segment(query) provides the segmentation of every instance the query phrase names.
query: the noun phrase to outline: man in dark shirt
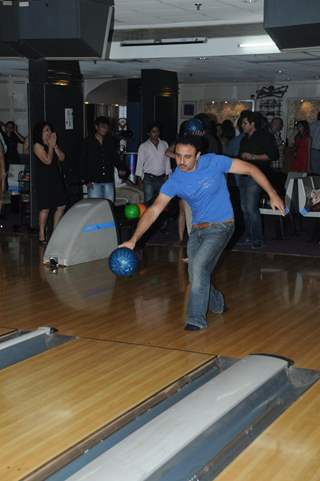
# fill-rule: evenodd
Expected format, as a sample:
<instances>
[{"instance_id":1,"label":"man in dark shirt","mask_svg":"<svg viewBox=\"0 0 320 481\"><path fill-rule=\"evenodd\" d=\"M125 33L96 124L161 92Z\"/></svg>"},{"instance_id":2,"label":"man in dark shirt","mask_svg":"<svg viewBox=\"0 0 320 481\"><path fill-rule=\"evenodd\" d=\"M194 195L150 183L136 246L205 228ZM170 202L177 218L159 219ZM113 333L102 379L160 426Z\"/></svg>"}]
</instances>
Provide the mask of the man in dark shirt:
<instances>
[{"instance_id":1,"label":"man in dark shirt","mask_svg":"<svg viewBox=\"0 0 320 481\"><path fill-rule=\"evenodd\" d=\"M5 126L4 139L7 147L6 158L6 166L9 171L9 164L16 164L20 163L20 159L17 147L19 143L24 145L25 139L18 131L17 126L13 121L8 121Z\"/></svg>"},{"instance_id":2,"label":"man in dark shirt","mask_svg":"<svg viewBox=\"0 0 320 481\"><path fill-rule=\"evenodd\" d=\"M115 193L114 184L114 168L118 163L118 154L116 150L114 141L111 135L110 128L110 124L107 118L100 116L95 121L95 134L85 139L82 152L82 169L84 182L87 184L89 198L104 198L114 202Z\"/></svg>"},{"instance_id":3,"label":"man in dark shirt","mask_svg":"<svg viewBox=\"0 0 320 481\"><path fill-rule=\"evenodd\" d=\"M241 141L240 146L240 158L259 167L268 178L270 175L270 164L278 155L278 149L273 135L267 131L262 129L262 116L258 113L248 111L242 120L242 128L245 135ZM259 185L250 177L243 176L239 178L239 184L241 207L243 213L245 226L245 243L251 244L251 248L259 248L263 246L263 235L261 218L259 208L261 189Z\"/></svg>"}]
</instances>

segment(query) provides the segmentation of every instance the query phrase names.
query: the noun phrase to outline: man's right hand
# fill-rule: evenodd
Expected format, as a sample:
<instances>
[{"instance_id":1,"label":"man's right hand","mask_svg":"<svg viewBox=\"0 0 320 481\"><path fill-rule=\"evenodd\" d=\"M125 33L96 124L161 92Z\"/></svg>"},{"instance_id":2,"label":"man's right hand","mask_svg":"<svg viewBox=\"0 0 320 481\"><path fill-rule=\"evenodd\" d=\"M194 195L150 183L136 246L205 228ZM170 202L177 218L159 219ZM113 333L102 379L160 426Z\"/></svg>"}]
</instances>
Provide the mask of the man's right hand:
<instances>
[{"instance_id":1,"label":"man's right hand","mask_svg":"<svg viewBox=\"0 0 320 481\"><path fill-rule=\"evenodd\" d=\"M134 250L135 246L136 243L134 241L128 240L130 241L127 241L118 246L118 248L123 248L121 247L127 248L133 250Z\"/></svg>"}]
</instances>

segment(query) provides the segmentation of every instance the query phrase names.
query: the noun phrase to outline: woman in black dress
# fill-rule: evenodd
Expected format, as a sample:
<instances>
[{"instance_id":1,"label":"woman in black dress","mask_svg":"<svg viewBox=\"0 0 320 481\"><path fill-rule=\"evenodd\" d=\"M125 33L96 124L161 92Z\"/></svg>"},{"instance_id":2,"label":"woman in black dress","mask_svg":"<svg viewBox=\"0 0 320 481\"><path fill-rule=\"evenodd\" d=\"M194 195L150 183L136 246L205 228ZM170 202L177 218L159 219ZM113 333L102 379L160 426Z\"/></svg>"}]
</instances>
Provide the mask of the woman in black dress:
<instances>
[{"instance_id":1,"label":"woman in black dress","mask_svg":"<svg viewBox=\"0 0 320 481\"><path fill-rule=\"evenodd\" d=\"M57 136L52 126L47 122L39 122L34 129L34 135L33 152L36 158L36 185L39 213L39 241L46 244L45 230L49 212L50 210L54 210L53 227L55 228L64 213L66 201L66 194L63 180L59 166L59 161L64 161L65 157L64 153L57 144Z\"/></svg>"}]
</instances>

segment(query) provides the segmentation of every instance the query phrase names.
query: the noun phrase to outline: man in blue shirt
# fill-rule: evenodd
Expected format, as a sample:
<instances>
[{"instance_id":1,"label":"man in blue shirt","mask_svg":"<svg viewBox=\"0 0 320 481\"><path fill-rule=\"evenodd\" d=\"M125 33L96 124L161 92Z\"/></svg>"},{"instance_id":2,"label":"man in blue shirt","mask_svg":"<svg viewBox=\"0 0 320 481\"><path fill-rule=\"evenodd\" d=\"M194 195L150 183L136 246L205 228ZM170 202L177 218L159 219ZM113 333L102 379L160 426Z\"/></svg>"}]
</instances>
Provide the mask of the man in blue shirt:
<instances>
[{"instance_id":1,"label":"man in blue shirt","mask_svg":"<svg viewBox=\"0 0 320 481\"><path fill-rule=\"evenodd\" d=\"M141 218L131 239L120 246L135 249L136 243L155 221L172 198L176 195L187 201L192 211L192 228L187 247L189 262L188 269L191 286L189 296L185 329L191 331L207 328L207 315L208 309L215 313L222 313L224 309L224 298L222 293L211 284L211 276L219 258L234 232L234 215L226 182L225 173L230 173L251 176L269 195L272 209L278 208L284 216L284 207L283 203L263 173L255 166L246 162L220 155L208 154L200 156L201 140L195 136L186 136L177 140L175 151L177 168L167 181L162 187L159 195Z\"/></svg>"}]
</instances>

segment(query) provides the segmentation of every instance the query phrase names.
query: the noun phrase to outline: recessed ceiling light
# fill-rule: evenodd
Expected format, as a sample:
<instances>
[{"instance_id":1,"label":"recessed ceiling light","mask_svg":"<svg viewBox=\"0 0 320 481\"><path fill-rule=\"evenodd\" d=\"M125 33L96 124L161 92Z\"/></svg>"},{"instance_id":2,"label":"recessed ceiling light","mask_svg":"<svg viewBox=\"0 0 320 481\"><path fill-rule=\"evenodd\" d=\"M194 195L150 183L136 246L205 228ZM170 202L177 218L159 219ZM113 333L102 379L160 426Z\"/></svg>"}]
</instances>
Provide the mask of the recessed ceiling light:
<instances>
[{"instance_id":1,"label":"recessed ceiling light","mask_svg":"<svg viewBox=\"0 0 320 481\"><path fill-rule=\"evenodd\" d=\"M242 0L243 3L252 4L256 3L258 1L256 0Z\"/></svg>"}]
</instances>

